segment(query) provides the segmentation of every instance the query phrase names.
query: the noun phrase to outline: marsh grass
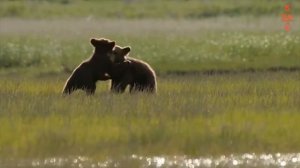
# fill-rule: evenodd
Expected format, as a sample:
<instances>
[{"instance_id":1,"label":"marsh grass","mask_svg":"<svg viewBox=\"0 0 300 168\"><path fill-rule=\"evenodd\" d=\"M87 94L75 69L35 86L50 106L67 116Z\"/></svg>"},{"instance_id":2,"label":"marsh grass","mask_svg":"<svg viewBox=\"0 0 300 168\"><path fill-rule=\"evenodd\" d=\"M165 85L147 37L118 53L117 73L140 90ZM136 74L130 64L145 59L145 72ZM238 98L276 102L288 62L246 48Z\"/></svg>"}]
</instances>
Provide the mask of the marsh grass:
<instances>
[{"instance_id":1,"label":"marsh grass","mask_svg":"<svg viewBox=\"0 0 300 168\"><path fill-rule=\"evenodd\" d=\"M1 26L0 32L1 36L0 47L0 68L33 67L43 66L45 68L55 71L59 69L70 71L76 67L81 61L89 57L92 53L93 49L89 42L90 37L105 37L117 41L117 44L125 46L129 44L132 48L131 56L139 58L149 62L159 73L163 73L173 71L196 71L216 69L237 69L237 70L250 68L259 69L266 69L272 67L295 67L299 66L299 34L296 32L287 33L282 30L282 24L278 18L273 17L251 18L243 17L233 18L219 17L211 19L205 19L197 21L187 20L110 20L103 19L89 21L85 20L32 20L4 19L0 20ZM293 23L294 27L299 24ZM225 29L223 25L228 25Z\"/></svg>"},{"instance_id":2,"label":"marsh grass","mask_svg":"<svg viewBox=\"0 0 300 168\"><path fill-rule=\"evenodd\" d=\"M299 39L298 35L294 36L280 33L273 35L259 35L243 33L223 33L221 34L216 34L206 37L184 37L178 36L170 38L165 37L151 36L142 37L138 38L134 37L115 37L120 45L130 45L133 49L131 56L142 59L150 63L156 69L158 73L163 73L173 71L197 71L215 69L226 69L241 70L249 68L260 69L266 69L272 67L299 67L300 59ZM92 55L93 49L89 43L89 39L58 40L50 38L19 37L7 38L3 37L0 43L0 67L5 68L26 67L31 66L36 67L41 66L53 70L59 69L72 71L82 60L86 59Z\"/></svg>"},{"instance_id":3,"label":"marsh grass","mask_svg":"<svg viewBox=\"0 0 300 168\"><path fill-rule=\"evenodd\" d=\"M145 0L133 1L120 0L108 1L104 0L100 1L66 0L44 1L37 1L33 0L25 1L11 1L5 0L0 2L0 17L38 18L59 18L63 17L67 18L82 17L129 18L191 18L195 19L207 17L213 17L223 15L230 16L251 15L255 16L270 15L279 15L284 9L283 7L285 3L280 1L261 1L257 0L247 1L229 0L207 1L192 0L186 1L182 0L176 1L162 1L158 0L150 1ZM293 13L299 14L299 3L292 3L295 1L290 1L293 6ZM36 12L32 12L33 9Z\"/></svg>"},{"instance_id":4,"label":"marsh grass","mask_svg":"<svg viewBox=\"0 0 300 168\"><path fill-rule=\"evenodd\" d=\"M166 154L175 155L179 154L198 155L252 152L297 152L300 148L299 144L300 135L297 130L300 118L299 111L300 107L299 72L291 73L277 72L279 73L251 73L208 76L204 75L194 76L167 76L158 79L159 83L159 91L157 95L138 94L134 95L124 94L120 95L110 94L108 90L108 83L103 82L99 83L96 95L88 97L82 92L76 92L73 96L63 97L60 94L66 75L35 77L16 77L2 76L0 92L1 98L0 104L1 108L0 116L0 155L4 157L13 156L18 157L70 155L82 155L95 157L118 156L129 155L133 153L152 155Z\"/></svg>"}]
</instances>

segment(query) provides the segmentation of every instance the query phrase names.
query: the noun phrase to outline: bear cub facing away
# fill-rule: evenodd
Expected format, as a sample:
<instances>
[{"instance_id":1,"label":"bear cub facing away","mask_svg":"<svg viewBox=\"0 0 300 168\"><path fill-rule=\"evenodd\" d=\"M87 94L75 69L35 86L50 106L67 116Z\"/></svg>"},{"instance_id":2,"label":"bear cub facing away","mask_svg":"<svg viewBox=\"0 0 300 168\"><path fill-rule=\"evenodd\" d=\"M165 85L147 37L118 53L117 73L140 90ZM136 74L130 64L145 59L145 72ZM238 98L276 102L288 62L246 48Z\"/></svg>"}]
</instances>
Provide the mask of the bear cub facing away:
<instances>
[{"instance_id":1,"label":"bear cub facing away","mask_svg":"<svg viewBox=\"0 0 300 168\"><path fill-rule=\"evenodd\" d=\"M94 48L94 52L92 56L87 60L83 61L73 72L71 76L70 76L65 84L63 91L63 94L70 94L74 91L78 89L84 90L88 95L93 94L95 94L94 93L96 89L96 84L97 80L107 80L111 78L105 74L110 69L112 65L111 61L107 58L107 54L112 51L115 45L115 42L107 39L101 39L91 39L91 41L90 41Z\"/></svg>"},{"instance_id":2,"label":"bear cub facing away","mask_svg":"<svg viewBox=\"0 0 300 168\"><path fill-rule=\"evenodd\" d=\"M124 92L128 84L130 86L129 89L130 93L139 91L144 92L152 93L156 93L157 89L156 75L154 70L152 69L150 65L145 62L128 56L131 49L130 47L121 47L116 44L112 51L107 54L113 64L112 69L108 73L111 77L112 81L111 86L111 90L115 92L120 92L120 93Z\"/></svg>"}]
</instances>

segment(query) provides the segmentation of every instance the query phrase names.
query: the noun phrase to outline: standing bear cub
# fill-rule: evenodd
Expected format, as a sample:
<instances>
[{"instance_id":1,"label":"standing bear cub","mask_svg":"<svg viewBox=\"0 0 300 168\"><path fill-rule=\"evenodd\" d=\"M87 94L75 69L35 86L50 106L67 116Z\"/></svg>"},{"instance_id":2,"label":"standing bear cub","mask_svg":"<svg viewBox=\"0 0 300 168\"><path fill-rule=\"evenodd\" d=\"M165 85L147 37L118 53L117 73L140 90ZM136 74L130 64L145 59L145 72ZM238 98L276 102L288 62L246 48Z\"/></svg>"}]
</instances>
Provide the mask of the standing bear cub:
<instances>
[{"instance_id":1,"label":"standing bear cub","mask_svg":"<svg viewBox=\"0 0 300 168\"><path fill-rule=\"evenodd\" d=\"M107 58L107 54L112 51L115 45L115 42L107 39L91 39L91 43L94 47L94 52L92 56L87 60L81 63L73 72L65 84L63 91L63 94L70 94L74 91L78 89L84 90L88 95L93 94L95 94L94 93L96 89L96 84L97 80L107 80L111 78L107 76L106 77L106 72L110 69L112 65L111 61Z\"/></svg>"},{"instance_id":2,"label":"standing bear cub","mask_svg":"<svg viewBox=\"0 0 300 168\"><path fill-rule=\"evenodd\" d=\"M108 73L111 77L112 81L111 86L111 90L115 92L120 92L120 93L124 92L128 84L130 86L129 90L131 93L138 91L152 93L156 93L157 89L156 75L154 71L149 64L140 60L130 57L128 55L131 49L130 47L121 47L116 45L111 52L107 53L109 58L113 64L112 69Z\"/></svg>"}]
</instances>

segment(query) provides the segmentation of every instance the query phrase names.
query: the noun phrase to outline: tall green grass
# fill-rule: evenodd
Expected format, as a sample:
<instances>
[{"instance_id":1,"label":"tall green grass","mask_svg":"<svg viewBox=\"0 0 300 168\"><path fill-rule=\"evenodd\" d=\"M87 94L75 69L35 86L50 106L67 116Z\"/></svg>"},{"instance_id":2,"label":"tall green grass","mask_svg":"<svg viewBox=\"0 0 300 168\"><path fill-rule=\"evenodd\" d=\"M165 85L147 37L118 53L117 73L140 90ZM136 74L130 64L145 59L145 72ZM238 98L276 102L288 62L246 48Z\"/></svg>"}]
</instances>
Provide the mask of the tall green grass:
<instances>
[{"instance_id":1,"label":"tall green grass","mask_svg":"<svg viewBox=\"0 0 300 168\"><path fill-rule=\"evenodd\" d=\"M197 71L213 69L245 69L249 68L260 69L264 69L272 67L300 67L300 59L299 36L282 33L272 34L230 33L212 33L205 36L201 35L187 36L186 37L179 35L173 37L163 36L144 36L140 37L128 36L127 37L115 35L111 38L117 41L117 44L125 46L128 45L132 46L131 56L142 59L150 63L159 73L163 73L171 71ZM67 69L71 70L79 64L83 60L89 57L93 53L93 48L89 43L89 39L78 38L64 39L59 39L49 38L20 36L22 37L4 37L0 42L0 68L29 67L37 67L41 66L50 70L62 70Z\"/></svg>"},{"instance_id":2,"label":"tall green grass","mask_svg":"<svg viewBox=\"0 0 300 168\"><path fill-rule=\"evenodd\" d=\"M230 16L253 15L253 16L272 15L279 15L284 12L284 8L285 2L280 1L268 0L261 1L259 0L244 1L234 0L220 0L216 1L196 0L191 0L187 1L183 0L170 1L166 0L163 1L159 0L150 1L144 0L133 1L119 0L110 1L104 0L94 0L90 1L76 0L61 0L49 1L45 0L41 1L32 0L22 1L13 1L5 0L0 2L0 17L38 18L59 18L63 17L68 18L80 17L115 18L139 18L137 19L146 18L196 18L211 17L223 15ZM293 8L293 14L299 14L299 3L291 0Z\"/></svg>"},{"instance_id":3,"label":"tall green grass","mask_svg":"<svg viewBox=\"0 0 300 168\"><path fill-rule=\"evenodd\" d=\"M300 135L298 129L300 116L299 112L300 106L299 72L294 73L250 73L209 76L202 75L196 76L168 76L158 79L159 90L157 95L138 94L134 95L125 94L119 95L109 93L107 83L103 82L99 83L96 95L87 97L84 93L80 91L69 97L61 97L60 92L67 76L63 75L34 77L16 76L1 76L0 86L1 105L0 116L0 157L36 157L68 155L80 155L96 157L121 156L134 153L144 155L158 155L162 154L179 155L183 154L192 155L213 155L250 152L266 153L279 152L296 152L300 150Z\"/></svg>"}]
</instances>

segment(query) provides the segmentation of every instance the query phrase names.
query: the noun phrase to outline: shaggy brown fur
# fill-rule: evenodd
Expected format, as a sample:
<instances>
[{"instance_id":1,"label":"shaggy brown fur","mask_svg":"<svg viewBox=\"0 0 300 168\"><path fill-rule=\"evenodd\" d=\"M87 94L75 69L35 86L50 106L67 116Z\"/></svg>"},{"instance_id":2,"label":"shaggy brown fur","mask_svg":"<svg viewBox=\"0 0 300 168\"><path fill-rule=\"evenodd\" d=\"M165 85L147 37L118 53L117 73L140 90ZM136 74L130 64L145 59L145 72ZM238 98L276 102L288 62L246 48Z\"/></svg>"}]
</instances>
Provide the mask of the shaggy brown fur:
<instances>
[{"instance_id":1,"label":"shaggy brown fur","mask_svg":"<svg viewBox=\"0 0 300 168\"><path fill-rule=\"evenodd\" d=\"M74 91L78 89L84 90L87 94L94 94L94 93L96 89L96 81L99 80L107 80L111 78L107 76L106 77L106 72L110 69L111 69L112 64L110 60L106 58L109 51L110 53L115 45L115 43L116 42L105 39L91 39L91 44L95 47L94 52L92 56L87 60L81 63L73 72L65 84L63 91L63 94L70 94Z\"/></svg>"},{"instance_id":2,"label":"shaggy brown fur","mask_svg":"<svg viewBox=\"0 0 300 168\"><path fill-rule=\"evenodd\" d=\"M140 91L144 92L155 93L157 89L156 76L154 70L147 63L137 59L133 58L127 56L130 51L130 47L126 47L122 48L122 47L116 45L111 53L107 54L113 64L112 70L108 72L112 79L111 90L115 92L120 92L120 93L124 92L128 84L131 87L128 89L132 92Z\"/></svg>"}]
</instances>

